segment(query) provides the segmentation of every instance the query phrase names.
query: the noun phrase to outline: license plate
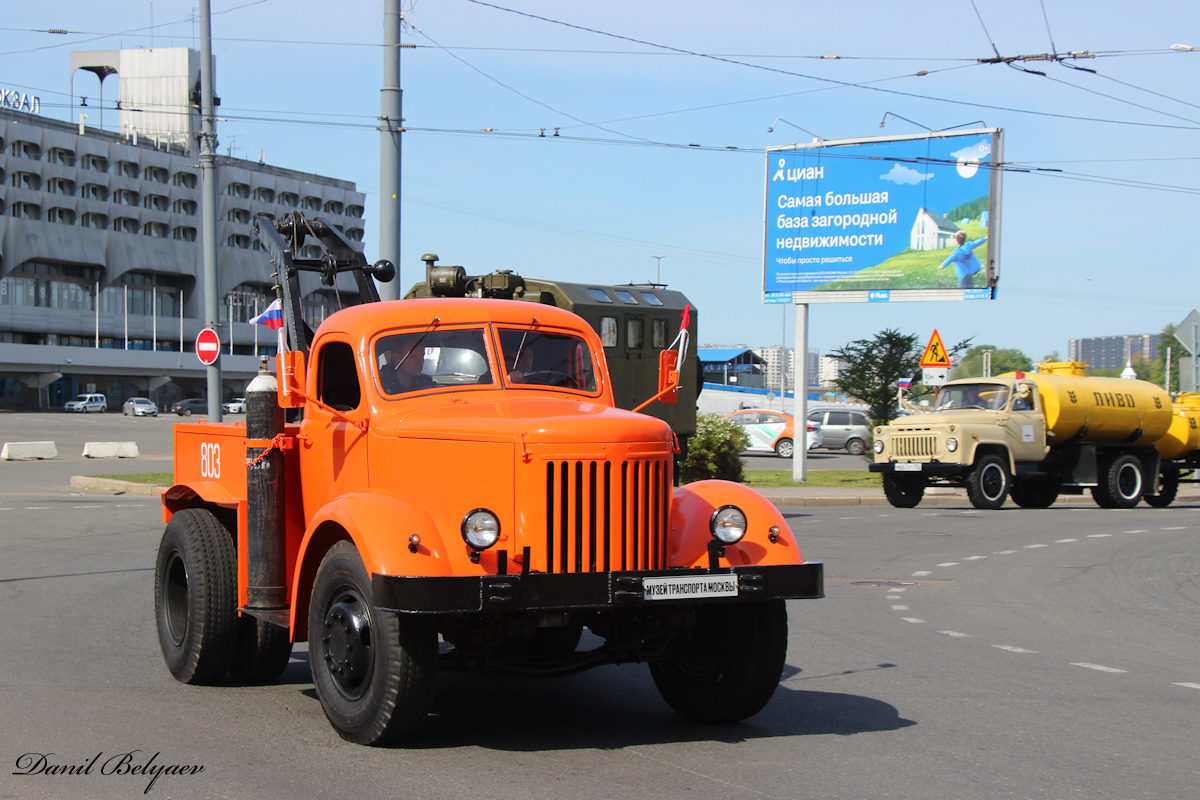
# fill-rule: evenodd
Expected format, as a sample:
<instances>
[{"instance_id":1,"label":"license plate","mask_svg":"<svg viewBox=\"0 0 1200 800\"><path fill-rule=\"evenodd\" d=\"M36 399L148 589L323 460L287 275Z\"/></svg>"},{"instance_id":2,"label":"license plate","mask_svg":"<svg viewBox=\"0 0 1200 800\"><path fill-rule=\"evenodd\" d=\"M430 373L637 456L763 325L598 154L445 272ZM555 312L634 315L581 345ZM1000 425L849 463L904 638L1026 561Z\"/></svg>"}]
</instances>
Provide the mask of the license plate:
<instances>
[{"instance_id":1,"label":"license plate","mask_svg":"<svg viewBox=\"0 0 1200 800\"><path fill-rule=\"evenodd\" d=\"M898 472L920 472L922 468L922 463L896 463L894 466L894 470Z\"/></svg>"},{"instance_id":2,"label":"license plate","mask_svg":"<svg viewBox=\"0 0 1200 800\"><path fill-rule=\"evenodd\" d=\"M643 579L644 600L672 600L698 598L727 597L736 597L738 593L738 576L734 574L706 575L648 577Z\"/></svg>"}]
</instances>

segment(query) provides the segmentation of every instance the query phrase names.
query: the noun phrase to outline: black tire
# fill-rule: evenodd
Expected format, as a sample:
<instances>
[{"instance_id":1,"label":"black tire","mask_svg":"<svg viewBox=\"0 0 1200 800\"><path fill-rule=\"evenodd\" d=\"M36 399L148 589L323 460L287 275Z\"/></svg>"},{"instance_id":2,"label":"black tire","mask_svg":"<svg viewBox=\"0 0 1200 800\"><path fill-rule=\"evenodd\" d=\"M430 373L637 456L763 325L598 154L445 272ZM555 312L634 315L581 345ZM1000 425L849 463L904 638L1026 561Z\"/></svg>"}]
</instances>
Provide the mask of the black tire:
<instances>
[{"instance_id":1,"label":"black tire","mask_svg":"<svg viewBox=\"0 0 1200 800\"><path fill-rule=\"evenodd\" d=\"M777 455L782 458L789 459L794 457L795 446L793 439L781 439L776 444L774 449Z\"/></svg>"},{"instance_id":2,"label":"black tire","mask_svg":"<svg viewBox=\"0 0 1200 800\"><path fill-rule=\"evenodd\" d=\"M857 456L865 452L866 446L864 441L857 438L853 438L846 442L845 449L849 454Z\"/></svg>"},{"instance_id":3,"label":"black tire","mask_svg":"<svg viewBox=\"0 0 1200 800\"><path fill-rule=\"evenodd\" d=\"M1180 481L1180 470L1172 466L1165 466L1161 469L1159 478L1160 490L1157 495L1144 494L1142 499L1150 506L1160 508L1169 506L1176 499Z\"/></svg>"},{"instance_id":4,"label":"black tire","mask_svg":"<svg viewBox=\"0 0 1200 800\"><path fill-rule=\"evenodd\" d=\"M1015 504L1023 508L1034 509L1042 509L1050 507L1056 501L1061 489L1061 480L1048 476L1038 476L1014 480L1011 488L1010 496Z\"/></svg>"},{"instance_id":5,"label":"black tire","mask_svg":"<svg viewBox=\"0 0 1200 800\"><path fill-rule=\"evenodd\" d=\"M1093 498L1098 505L1104 508L1119 508L1126 509L1135 507L1143 495L1145 484L1140 460L1134 455L1126 453L1115 456L1102 462L1100 472L1098 485L1092 488Z\"/></svg>"},{"instance_id":6,"label":"black tire","mask_svg":"<svg viewBox=\"0 0 1200 800\"><path fill-rule=\"evenodd\" d=\"M193 411L189 408L185 408L181 412L183 416L191 416Z\"/></svg>"},{"instance_id":7,"label":"black tire","mask_svg":"<svg viewBox=\"0 0 1200 800\"><path fill-rule=\"evenodd\" d=\"M231 675L241 683L271 683L279 677L288 665L292 649L289 630L281 626L244 614L239 619L235 652L230 668Z\"/></svg>"},{"instance_id":8,"label":"black tire","mask_svg":"<svg viewBox=\"0 0 1200 800\"><path fill-rule=\"evenodd\" d=\"M897 508L912 508L917 506L922 500L925 487L924 479L919 477L894 475L885 472L882 476L883 487L885 495L891 505Z\"/></svg>"},{"instance_id":9,"label":"black tire","mask_svg":"<svg viewBox=\"0 0 1200 800\"><path fill-rule=\"evenodd\" d=\"M342 540L329 550L318 569L309 610L309 652L313 681L328 719L342 737L358 744L383 745L418 730L425 721L433 700L437 667L437 641L435 624L427 618L381 611L372 607L370 579L352 542Z\"/></svg>"},{"instance_id":10,"label":"black tire","mask_svg":"<svg viewBox=\"0 0 1200 800\"><path fill-rule=\"evenodd\" d=\"M1000 456L990 453L981 456L974 467L968 474L966 480L967 497L976 509L993 510L1001 508L1008 496L1012 483L1007 464Z\"/></svg>"},{"instance_id":11,"label":"black tire","mask_svg":"<svg viewBox=\"0 0 1200 800\"><path fill-rule=\"evenodd\" d=\"M760 711L770 699L778 685L784 665L787 645L787 612L782 599L761 602L731 605L704 605L696 608L696 628L679 638L666 657L650 664L651 675L661 695L670 707L683 717L696 722L731 723L750 717Z\"/></svg>"},{"instance_id":12,"label":"black tire","mask_svg":"<svg viewBox=\"0 0 1200 800\"><path fill-rule=\"evenodd\" d=\"M177 680L190 684L209 684L219 682L229 670L237 638L237 611L236 556L231 536L212 513L204 509L185 509L174 514L168 523L161 541L155 569L155 614L160 644L168 669Z\"/></svg>"}]
</instances>

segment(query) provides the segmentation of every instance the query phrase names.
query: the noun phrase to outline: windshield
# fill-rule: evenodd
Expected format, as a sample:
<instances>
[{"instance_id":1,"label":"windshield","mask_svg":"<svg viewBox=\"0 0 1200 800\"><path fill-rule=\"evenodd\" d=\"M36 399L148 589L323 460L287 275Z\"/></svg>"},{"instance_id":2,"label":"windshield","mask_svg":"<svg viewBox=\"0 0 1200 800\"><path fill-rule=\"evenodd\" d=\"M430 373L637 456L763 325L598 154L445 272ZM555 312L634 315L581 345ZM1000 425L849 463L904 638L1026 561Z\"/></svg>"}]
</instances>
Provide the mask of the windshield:
<instances>
[{"instance_id":1,"label":"windshield","mask_svg":"<svg viewBox=\"0 0 1200 800\"><path fill-rule=\"evenodd\" d=\"M438 387L489 384L494 382L489 366L483 328L440 330L427 329L384 336L376 341L375 354L380 384L385 394L394 395Z\"/></svg>"},{"instance_id":2,"label":"windshield","mask_svg":"<svg viewBox=\"0 0 1200 800\"><path fill-rule=\"evenodd\" d=\"M596 391L596 378L589 347L583 339L575 335L522 329L500 329L499 335L507 380L510 385L537 385L569 388L591 393Z\"/></svg>"},{"instance_id":3,"label":"windshield","mask_svg":"<svg viewBox=\"0 0 1200 800\"><path fill-rule=\"evenodd\" d=\"M962 385L946 386L938 393L936 411L971 408L990 410L1004 409L1009 396L1009 388L1002 384L968 384Z\"/></svg>"}]
</instances>

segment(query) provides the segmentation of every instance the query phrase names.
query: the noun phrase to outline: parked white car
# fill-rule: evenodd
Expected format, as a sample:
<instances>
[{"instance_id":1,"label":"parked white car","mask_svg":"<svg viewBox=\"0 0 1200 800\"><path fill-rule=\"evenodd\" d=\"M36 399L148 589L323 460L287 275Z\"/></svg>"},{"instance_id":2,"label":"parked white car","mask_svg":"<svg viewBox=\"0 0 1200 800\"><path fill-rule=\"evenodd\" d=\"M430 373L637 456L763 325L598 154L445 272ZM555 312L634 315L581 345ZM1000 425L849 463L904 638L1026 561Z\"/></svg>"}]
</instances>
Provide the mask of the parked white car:
<instances>
[{"instance_id":1,"label":"parked white car","mask_svg":"<svg viewBox=\"0 0 1200 800\"><path fill-rule=\"evenodd\" d=\"M91 393L87 393L78 395L63 406L65 410L71 412L85 413L96 412L106 412L107 408L107 402L105 394Z\"/></svg>"},{"instance_id":2,"label":"parked white car","mask_svg":"<svg viewBox=\"0 0 1200 800\"><path fill-rule=\"evenodd\" d=\"M223 413L236 414L242 414L246 413L246 403L244 397L240 397L232 400L232 401L222 404Z\"/></svg>"}]
</instances>

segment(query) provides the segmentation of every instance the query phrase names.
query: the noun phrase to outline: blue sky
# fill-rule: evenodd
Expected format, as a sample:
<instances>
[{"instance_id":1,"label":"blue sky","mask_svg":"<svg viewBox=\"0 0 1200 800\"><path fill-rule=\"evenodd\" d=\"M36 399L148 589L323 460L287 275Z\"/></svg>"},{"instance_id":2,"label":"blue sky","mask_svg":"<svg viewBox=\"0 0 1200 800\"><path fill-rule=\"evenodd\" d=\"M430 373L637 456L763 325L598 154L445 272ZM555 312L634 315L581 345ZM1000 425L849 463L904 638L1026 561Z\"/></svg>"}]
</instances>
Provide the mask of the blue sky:
<instances>
[{"instance_id":1,"label":"blue sky","mask_svg":"<svg viewBox=\"0 0 1200 800\"><path fill-rule=\"evenodd\" d=\"M432 252L474 274L509 268L536 277L613 282L660 280L687 294L700 310L700 344L792 345L793 310L761 303L765 148L793 143L969 126L1003 128L1006 161L1021 170L1004 174L1000 299L988 302L811 305L808 343L826 352L889 327L927 337L936 326L948 345L963 339L1023 350L1034 359L1055 351L1065 358L1068 338L1158 331L1200 306L1191 234L1200 198L1200 52L1175 52L1173 44L1200 46L1200 5L1191 0L1119 4L1110 0L866 0L853 5L766 0L685 3L422 0L407 4L402 71L405 119L401 272L404 287L421 277L421 253ZM366 251L376 256L379 138L373 127L380 106L382 2L212 0L222 152L355 181L368 196ZM40 95L43 116L68 119L70 51L194 45L193 0L58 1L7 5L0 29L0 87ZM982 64L976 59L1082 51L1098 57ZM97 95L94 76L78 73L75 93Z\"/></svg>"}]
</instances>

